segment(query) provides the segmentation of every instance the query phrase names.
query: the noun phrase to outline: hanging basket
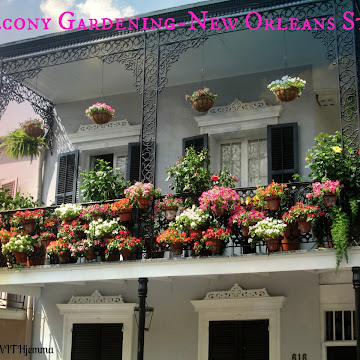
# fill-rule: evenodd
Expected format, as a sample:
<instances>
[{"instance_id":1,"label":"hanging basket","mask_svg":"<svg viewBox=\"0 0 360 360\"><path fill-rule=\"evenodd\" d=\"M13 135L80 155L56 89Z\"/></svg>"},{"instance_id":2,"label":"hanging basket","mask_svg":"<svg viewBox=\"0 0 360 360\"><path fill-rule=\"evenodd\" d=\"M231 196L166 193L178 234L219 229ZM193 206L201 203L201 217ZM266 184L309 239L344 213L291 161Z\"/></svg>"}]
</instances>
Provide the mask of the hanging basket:
<instances>
[{"instance_id":1,"label":"hanging basket","mask_svg":"<svg viewBox=\"0 0 360 360\"><path fill-rule=\"evenodd\" d=\"M128 209L125 209L118 212L118 215L120 219L120 221L124 222L128 222L131 221L132 215L132 208Z\"/></svg>"},{"instance_id":2,"label":"hanging basket","mask_svg":"<svg viewBox=\"0 0 360 360\"><path fill-rule=\"evenodd\" d=\"M112 115L108 113L104 112L96 112L90 117L92 121L96 124L100 125L108 123L112 118Z\"/></svg>"},{"instance_id":3,"label":"hanging basket","mask_svg":"<svg viewBox=\"0 0 360 360\"><path fill-rule=\"evenodd\" d=\"M270 197L266 198L266 201L270 211L275 211L279 209L280 207L280 197Z\"/></svg>"},{"instance_id":4,"label":"hanging basket","mask_svg":"<svg viewBox=\"0 0 360 360\"><path fill-rule=\"evenodd\" d=\"M201 96L193 100L191 99L190 101L192 105L193 109L199 112L206 112L212 108L214 104L214 100L211 97L207 96Z\"/></svg>"},{"instance_id":5,"label":"hanging basket","mask_svg":"<svg viewBox=\"0 0 360 360\"><path fill-rule=\"evenodd\" d=\"M165 215L165 217L167 221L171 221L175 220L178 208L178 206L164 206L163 211L164 209Z\"/></svg>"},{"instance_id":6,"label":"hanging basket","mask_svg":"<svg viewBox=\"0 0 360 360\"><path fill-rule=\"evenodd\" d=\"M23 125L23 129L25 133L29 136L34 138L41 137L44 135L44 130L40 127L30 123Z\"/></svg>"},{"instance_id":7,"label":"hanging basket","mask_svg":"<svg viewBox=\"0 0 360 360\"><path fill-rule=\"evenodd\" d=\"M291 87L284 88L280 88L273 91L278 99L279 100L283 102L290 102L298 98L299 89L296 87L291 86Z\"/></svg>"}]
</instances>

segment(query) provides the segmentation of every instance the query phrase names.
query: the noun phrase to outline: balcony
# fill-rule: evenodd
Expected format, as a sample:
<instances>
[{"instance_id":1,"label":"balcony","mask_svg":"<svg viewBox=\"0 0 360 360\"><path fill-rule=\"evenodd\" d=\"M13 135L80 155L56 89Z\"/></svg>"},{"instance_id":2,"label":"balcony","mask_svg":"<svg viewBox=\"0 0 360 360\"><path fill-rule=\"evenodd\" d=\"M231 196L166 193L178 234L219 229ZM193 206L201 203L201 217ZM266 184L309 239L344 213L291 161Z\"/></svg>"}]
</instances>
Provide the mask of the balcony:
<instances>
[{"instance_id":1,"label":"balcony","mask_svg":"<svg viewBox=\"0 0 360 360\"><path fill-rule=\"evenodd\" d=\"M88 261L83 253L72 259L66 264L59 264L59 257L55 255L45 255L44 249L29 257L26 264L18 272L14 257L2 258L2 269L0 269L0 285L9 286L8 291L15 285L34 285L41 288L42 284L62 282L107 281L123 279L136 279L142 277L152 277L157 278L187 276L205 276L210 277L224 274L243 273L264 273L301 270L319 272L336 268L336 258L330 233L330 220L328 207L323 209L325 213L323 224L328 228L322 228L324 236L321 241L315 236L316 228L308 233L302 233L294 226L282 237L277 251L269 252L265 241L258 241L255 245L251 245L238 227L232 229L232 233L228 243L224 243L220 253L215 255L210 252L204 254L196 255L193 250L193 242L187 243L184 247L181 255L174 256L168 245L163 246L156 243L156 235L168 227L169 223L162 214L157 223L153 221L154 209L152 205L148 210L133 208L131 222L123 223L133 235L144 239L144 246L132 252L131 260L105 261L104 254L100 249L96 250L94 259ZM304 200L308 189L308 183L293 183L288 185L287 197L282 201L280 210L274 211L265 208L266 216L280 219L284 211L298 201ZM244 207L251 207L256 188L237 188L236 190ZM349 268L359 263L360 259L359 247L355 246L349 250L349 262L342 261L340 268ZM50 216L56 207L40 208L45 211L42 220L37 225L35 232L39 235L43 229L44 220ZM224 227L228 224L229 215L215 217L219 224ZM1 213L5 219L11 217L15 210ZM60 227L52 229L55 235ZM16 267L9 271L5 266ZM36 294L36 287L29 291ZM352 245L357 245L354 237ZM32 264L44 264L35 266Z\"/></svg>"}]
</instances>

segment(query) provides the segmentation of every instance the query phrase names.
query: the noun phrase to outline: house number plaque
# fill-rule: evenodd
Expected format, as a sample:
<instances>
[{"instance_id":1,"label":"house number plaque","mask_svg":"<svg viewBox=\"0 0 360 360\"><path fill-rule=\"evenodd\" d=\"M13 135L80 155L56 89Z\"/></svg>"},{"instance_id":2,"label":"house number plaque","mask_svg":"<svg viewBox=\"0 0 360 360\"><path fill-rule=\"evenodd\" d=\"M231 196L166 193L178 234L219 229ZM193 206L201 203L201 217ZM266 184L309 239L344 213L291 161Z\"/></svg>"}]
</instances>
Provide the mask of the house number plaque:
<instances>
[{"instance_id":1,"label":"house number plaque","mask_svg":"<svg viewBox=\"0 0 360 360\"><path fill-rule=\"evenodd\" d=\"M306 353L302 354L293 354L291 360L308 360L308 358Z\"/></svg>"}]
</instances>

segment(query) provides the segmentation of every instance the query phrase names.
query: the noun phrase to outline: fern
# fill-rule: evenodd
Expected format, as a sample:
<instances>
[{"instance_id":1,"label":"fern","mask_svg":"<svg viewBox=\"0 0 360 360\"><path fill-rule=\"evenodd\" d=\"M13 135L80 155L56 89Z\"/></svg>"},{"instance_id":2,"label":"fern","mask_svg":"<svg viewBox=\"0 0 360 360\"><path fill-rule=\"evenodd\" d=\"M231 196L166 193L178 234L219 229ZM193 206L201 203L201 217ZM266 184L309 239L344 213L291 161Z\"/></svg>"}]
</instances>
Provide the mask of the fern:
<instances>
[{"instance_id":1,"label":"fern","mask_svg":"<svg viewBox=\"0 0 360 360\"><path fill-rule=\"evenodd\" d=\"M5 140L0 146L0 147L5 149L1 152L5 154L10 158L18 159L24 157L30 157L32 163L33 158L39 156L41 152L41 147L43 146L47 147L44 138L40 137L31 137L26 134L23 129L16 129L7 136L1 138Z\"/></svg>"},{"instance_id":2,"label":"fern","mask_svg":"<svg viewBox=\"0 0 360 360\"><path fill-rule=\"evenodd\" d=\"M349 245L349 241L350 221L349 216L344 212L340 210L342 208L334 207L332 211L331 215L333 222L331 228L331 233L332 239L336 253L336 265L335 272L336 274L342 261L344 257L348 263L348 255L347 248Z\"/></svg>"}]
</instances>

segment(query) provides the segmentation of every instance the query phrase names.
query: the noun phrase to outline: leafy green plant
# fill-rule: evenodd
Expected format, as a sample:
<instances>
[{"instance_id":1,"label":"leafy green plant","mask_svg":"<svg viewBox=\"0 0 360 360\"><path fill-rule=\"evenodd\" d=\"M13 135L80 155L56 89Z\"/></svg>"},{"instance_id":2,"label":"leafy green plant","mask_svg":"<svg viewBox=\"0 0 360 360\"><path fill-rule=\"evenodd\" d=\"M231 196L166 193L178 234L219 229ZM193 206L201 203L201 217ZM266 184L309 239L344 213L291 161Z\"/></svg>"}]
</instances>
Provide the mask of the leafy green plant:
<instances>
[{"instance_id":1,"label":"leafy green plant","mask_svg":"<svg viewBox=\"0 0 360 360\"><path fill-rule=\"evenodd\" d=\"M9 158L13 158L17 159L24 157L30 157L30 161L32 162L33 158L39 156L41 152L41 147L43 146L47 147L44 138L40 137L31 137L26 134L23 129L16 129L10 133L6 136L1 138L5 140L0 146L0 148L4 148L2 153L6 154Z\"/></svg>"},{"instance_id":2,"label":"leafy green plant","mask_svg":"<svg viewBox=\"0 0 360 360\"><path fill-rule=\"evenodd\" d=\"M130 183L120 176L122 174L116 173L116 169L110 167L110 163L100 159L92 171L84 170L80 175L82 178L82 184L80 187L84 201L102 201L121 198L124 193L124 189L128 187Z\"/></svg>"},{"instance_id":3,"label":"leafy green plant","mask_svg":"<svg viewBox=\"0 0 360 360\"><path fill-rule=\"evenodd\" d=\"M347 249L349 245L350 241L349 237L350 227L350 221L349 216L338 207L333 207L331 214L332 222L331 229L331 233L332 239L336 253L336 263L335 274L338 270L339 266L344 257L348 263L348 254Z\"/></svg>"},{"instance_id":4,"label":"leafy green plant","mask_svg":"<svg viewBox=\"0 0 360 360\"><path fill-rule=\"evenodd\" d=\"M14 197L14 199L9 193L9 187L5 186L1 186L0 189L0 211L4 211L17 209L30 208L36 207L40 205L39 202L34 200L34 198L30 195L21 194L20 189L17 192Z\"/></svg>"}]
</instances>

